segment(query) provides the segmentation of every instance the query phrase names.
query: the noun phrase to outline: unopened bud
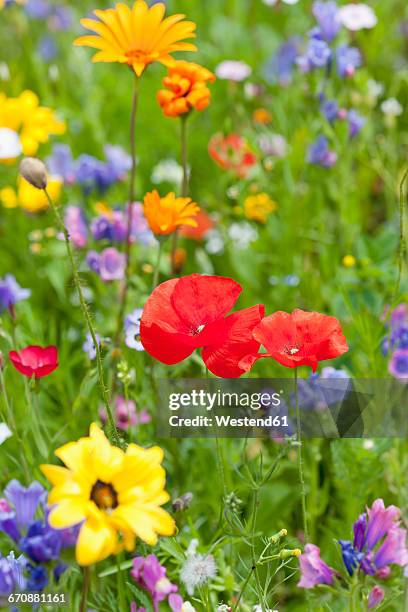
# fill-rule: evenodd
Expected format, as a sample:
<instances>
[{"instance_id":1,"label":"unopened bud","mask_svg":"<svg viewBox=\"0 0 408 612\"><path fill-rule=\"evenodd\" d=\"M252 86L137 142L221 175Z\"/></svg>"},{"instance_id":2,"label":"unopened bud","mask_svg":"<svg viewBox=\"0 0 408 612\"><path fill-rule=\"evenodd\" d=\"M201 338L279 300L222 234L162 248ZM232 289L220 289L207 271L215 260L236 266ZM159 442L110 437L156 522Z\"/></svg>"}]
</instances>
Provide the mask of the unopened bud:
<instances>
[{"instance_id":1,"label":"unopened bud","mask_svg":"<svg viewBox=\"0 0 408 612\"><path fill-rule=\"evenodd\" d=\"M286 529L281 529L280 531L272 536L271 535L270 542L273 544L277 544L282 538L286 537L288 532L287 531Z\"/></svg>"},{"instance_id":2,"label":"unopened bud","mask_svg":"<svg viewBox=\"0 0 408 612\"><path fill-rule=\"evenodd\" d=\"M19 172L22 177L33 186L38 189L43 190L47 187L47 174L45 164L40 160L36 158L31 157L27 157L22 160L20 164Z\"/></svg>"},{"instance_id":3,"label":"unopened bud","mask_svg":"<svg viewBox=\"0 0 408 612\"><path fill-rule=\"evenodd\" d=\"M279 557L282 559L287 559L293 557L299 557L301 554L301 550L297 548L298 549L284 549L280 552Z\"/></svg>"}]
</instances>

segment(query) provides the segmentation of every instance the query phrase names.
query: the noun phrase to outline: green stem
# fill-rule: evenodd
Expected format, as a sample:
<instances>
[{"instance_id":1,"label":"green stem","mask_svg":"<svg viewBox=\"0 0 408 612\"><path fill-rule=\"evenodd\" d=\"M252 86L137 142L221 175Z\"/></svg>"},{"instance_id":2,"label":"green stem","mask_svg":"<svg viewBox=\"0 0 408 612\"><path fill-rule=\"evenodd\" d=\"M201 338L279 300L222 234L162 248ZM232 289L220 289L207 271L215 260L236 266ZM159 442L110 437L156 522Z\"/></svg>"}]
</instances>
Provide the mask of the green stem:
<instances>
[{"instance_id":1,"label":"green stem","mask_svg":"<svg viewBox=\"0 0 408 612\"><path fill-rule=\"evenodd\" d=\"M129 197L127 213L127 225L125 249L125 275L123 289L120 298L120 305L118 313L115 338L115 344L117 346L121 332L124 315L126 307L126 302L130 281L130 266L132 217L133 205L135 198L136 166L137 166L136 153L136 119L139 97L139 79L135 74L134 89L130 121L130 137L131 167L129 187Z\"/></svg>"},{"instance_id":2,"label":"green stem","mask_svg":"<svg viewBox=\"0 0 408 612\"><path fill-rule=\"evenodd\" d=\"M301 497L302 513L303 520L304 540L308 544L309 538L307 517L306 498L306 494L304 478L303 467L302 446L301 425L301 421L298 392L298 370L296 366L294 370L295 391L296 411L297 435L298 453L297 451L299 480L300 484Z\"/></svg>"},{"instance_id":3,"label":"green stem","mask_svg":"<svg viewBox=\"0 0 408 612\"><path fill-rule=\"evenodd\" d=\"M402 271L403 267L405 252L406 252L404 216L405 212L405 194L404 190L405 184L408 178L408 167L404 173L403 177L400 184L399 197L399 220L400 228L399 237L398 260L398 274L396 286L394 291L394 295L393 304L395 303L398 297L402 275Z\"/></svg>"},{"instance_id":4,"label":"green stem","mask_svg":"<svg viewBox=\"0 0 408 612\"><path fill-rule=\"evenodd\" d=\"M163 240L159 236L158 241L158 245L157 258L154 270L152 288L152 292L158 284L159 281L160 265L162 253Z\"/></svg>"},{"instance_id":5,"label":"green stem","mask_svg":"<svg viewBox=\"0 0 408 612\"><path fill-rule=\"evenodd\" d=\"M119 599L120 607L119 605L120 610L125 610L128 608L126 607L125 588L123 570L121 566L121 555L118 555L116 559L117 563L117 582Z\"/></svg>"},{"instance_id":6,"label":"green stem","mask_svg":"<svg viewBox=\"0 0 408 612\"><path fill-rule=\"evenodd\" d=\"M118 433L110 404L109 396L109 392L105 384L103 368L103 362L101 352L96 333L88 306L85 300L83 293L80 279L71 244L68 231L56 205L55 205L46 188L45 187L44 192L53 211L56 219L57 224L64 236L67 252L71 267L74 282L79 299L81 308L96 351L96 359L100 389L107 415L111 431L109 436L116 445L120 447L121 443L120 438Z\"/></svg>"},{"instance_id":7,"label":"green stem","mask_svg":"<svg viewBox=\"0 0 408 612\"><path fill-rule=\"evenodd\" d=\"M83 570L83 581L81 598L80 607L80 612L86 612L87 608L87 601L90 583L90 568L88 567L84 567Z\"/></svg>"},{"instance_id":8,"label":"green stem","mask_svg":"<svg viewBox=\"0 0 408 612\"><path fill-rule=\"evenodd\" d=\"M182 115L180 120L181 132L180 130L181 150L181 157L183 172L181 190L181 197L187 197L189 189L188 180L187 146L187 123L188 115ZM179 235L179 231L177 228L173 234L171 254L172 272L174 275L176 272L176 265L175 256L177 248Z\"/></svg>"}]
</instances>

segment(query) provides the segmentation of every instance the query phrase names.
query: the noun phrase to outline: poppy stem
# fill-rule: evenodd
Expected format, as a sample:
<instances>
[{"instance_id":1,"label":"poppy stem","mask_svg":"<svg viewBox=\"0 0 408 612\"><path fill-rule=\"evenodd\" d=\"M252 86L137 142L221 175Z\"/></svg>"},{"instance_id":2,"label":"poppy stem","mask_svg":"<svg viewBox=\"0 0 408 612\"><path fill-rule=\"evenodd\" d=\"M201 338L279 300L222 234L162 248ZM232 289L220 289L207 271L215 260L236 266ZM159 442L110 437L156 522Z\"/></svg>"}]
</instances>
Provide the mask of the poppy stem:
<instances>
[{"instance_id":1,"label":"poppy stem","mask_svg":"<svg viewBox=\"0 0 408 612\"><path fill-rule=\"evenodd\" d=\"M300 487L302 512L304 536L305 543L307 543L309 539L307 515L305 482L304 479L303 466L301 421L298 391L298 369L296 366L294 369L295 395L296 411L297 435L297 442L298 446L297 450L298 468Z\"/></svg>"},{"instance_id":2,"label":"poppy stem","mask_svg":"<svg viewBox=\"0 0 408 612\"><path fill-rule=\"evenodd\" d=\"M55 216L57 224L64 236L66 248L72 271L74 282L84 317L95 348L98 374L100 390L107 414L110 428L109 437L116 446L121 447L121 441L118 433L110 404L109 393L104 380L103 361L100 347L89 309L83 294L81 283L70 240L68 231L56 205L55 205L46 188L45 187L44 192Z\"/></svg>"},{"instance_id":3,"label":"poppy stem","mask_svg":"<svg viewBox=\"0 0 408 612\"><path fill-rule=\"evenodd\" d=\"M127 224L125 250L125 275L123 289L120 296L120 305L118 313L114 345L118 345L126 306L126 302L130 281L130 267L132 220L133 206L135 198L136 168L137 168L136 151L136 120L139 98L139 79L135 74L133 98L130 121L130 140L131 164L131 169L129 185L129 195L127 211Z\"/></svg>"},{"instance_id":4,"label":"poppy stem","mask_svg":"<svg viewBox=\"0 0 408 612\"><path fill-rule=\"evenodd\" d=\"M188 115L181 115L180 122L181 129L180 133L181 143L181 157L183 172L181 190L181 197L187 197L189 189L188 171L187 154L187 121ZM175 257L177 249L179 234L179 227L174 231L173 237L171 255L172 274L176 275L176 257Z\"/></svg>"}]
</instances>

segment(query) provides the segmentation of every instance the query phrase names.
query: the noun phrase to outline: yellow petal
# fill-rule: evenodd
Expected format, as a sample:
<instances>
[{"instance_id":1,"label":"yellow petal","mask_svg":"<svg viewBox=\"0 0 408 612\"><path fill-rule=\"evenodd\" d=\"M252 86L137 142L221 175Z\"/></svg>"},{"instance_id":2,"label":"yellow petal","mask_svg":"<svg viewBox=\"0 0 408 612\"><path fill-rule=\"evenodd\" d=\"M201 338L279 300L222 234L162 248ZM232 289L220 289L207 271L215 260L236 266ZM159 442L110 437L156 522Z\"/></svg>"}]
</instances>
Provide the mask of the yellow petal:
<instances>
[{"instance_id":1,"label":"yellow petal","mask_svg":"<svg viewBox=\"0 0 408 612\"><path fill-rule=\"evenodd\" d=\"M56 507L52 509L49 515L49 524L55 529L70 527L83 521L86 517L87 501L65 500L59 503Z\"/></svg>"},{"instance_id":2,"label":"yellow petal","mask_svg":"<svg viewBox=\"0 0 408 612\"><path fill-rule=\"evenodd\" d=\"M77 561L80 565L87 566L93 564L106 558L115 551L117 540L117 536L115 530L105 521L87 520L81 527L76 546L76 557Z\"/></svg>"},{"instance_id":3,"label":"yellow petal","mask_svg":"<svg viewBox=\"0 0 408 612\"><path fill-rule=\"evenodd\" d=\"M46 464L40 465L41 470L48 480L54 485L58 485L64 483L67 479L71 477L71 474L69 470L63 467L52 465Z\"/></svg>"}]
</instances>

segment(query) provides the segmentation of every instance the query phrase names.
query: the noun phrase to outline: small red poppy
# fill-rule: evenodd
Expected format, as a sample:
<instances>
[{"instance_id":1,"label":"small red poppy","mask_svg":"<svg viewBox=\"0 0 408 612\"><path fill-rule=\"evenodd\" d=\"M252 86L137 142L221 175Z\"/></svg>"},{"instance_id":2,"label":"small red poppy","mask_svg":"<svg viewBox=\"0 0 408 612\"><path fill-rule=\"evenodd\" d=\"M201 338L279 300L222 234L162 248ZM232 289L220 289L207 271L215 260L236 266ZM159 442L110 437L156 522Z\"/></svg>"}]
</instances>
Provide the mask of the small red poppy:
<instances>
[{"instance_id":1,"label":"small red poppy","mask_svg":"<svg viewBox=\"0 0 408 612\"><path fill-rule=\"evenodd\" d=\"M336 318L315 312L307 312L297 309L290 313L279 311L263 319L254 330L253 335L266 349L267 353L261 357L270 357L287 367L310 366L315 373L319 362L337 357L348 351L348 346L339 322Z\"/></svg>"},{"instance_id":2,"label":"small red poppy","mask_svg":"<svg viewBox=\"0 0 408 612\"><path fill-rule=\"evenodd\" d=\"M53 346L43 347L33 345L25 348L19 351L10 351L9 356L11 361L16 370L28 377L42 378L53 372L58 366L58 352L57 347Z\"/></svg>"},{"instance_id":3,"label":"small red poppy","mask_svg":"<svg viewBox=\"0 0 408 612\"><path fill-rule=\"evenodd\" d=\"M261 344L252 337L253 328L261 321L265 308L260 305L245 309L226 316L239 297L242 287L231 278L194 274L164 282L155 289L145 305L141 322L140 334L142 343L147 352L161 362L170 365L178 363L193 353L196 348L203 348L202 357L209 370L217 376L227 378L239 377L250 369L256 358Z\"/></svg>"},{"instance_id":4,"label":"small red poppy","mask_svg":"<svg viewBox=\"0 0 408 612\"><path fill-rule=\"evenodd\" d=\"M258 162L255 154L251 152L247 143L240 135L232 133L226 136L220 133L216 133L211 139L208 146L209 154L218 165L225 170L229 170L235 174L240 178L245 178L248 174L250 169Z\"/></svg>"}]
</instances>

